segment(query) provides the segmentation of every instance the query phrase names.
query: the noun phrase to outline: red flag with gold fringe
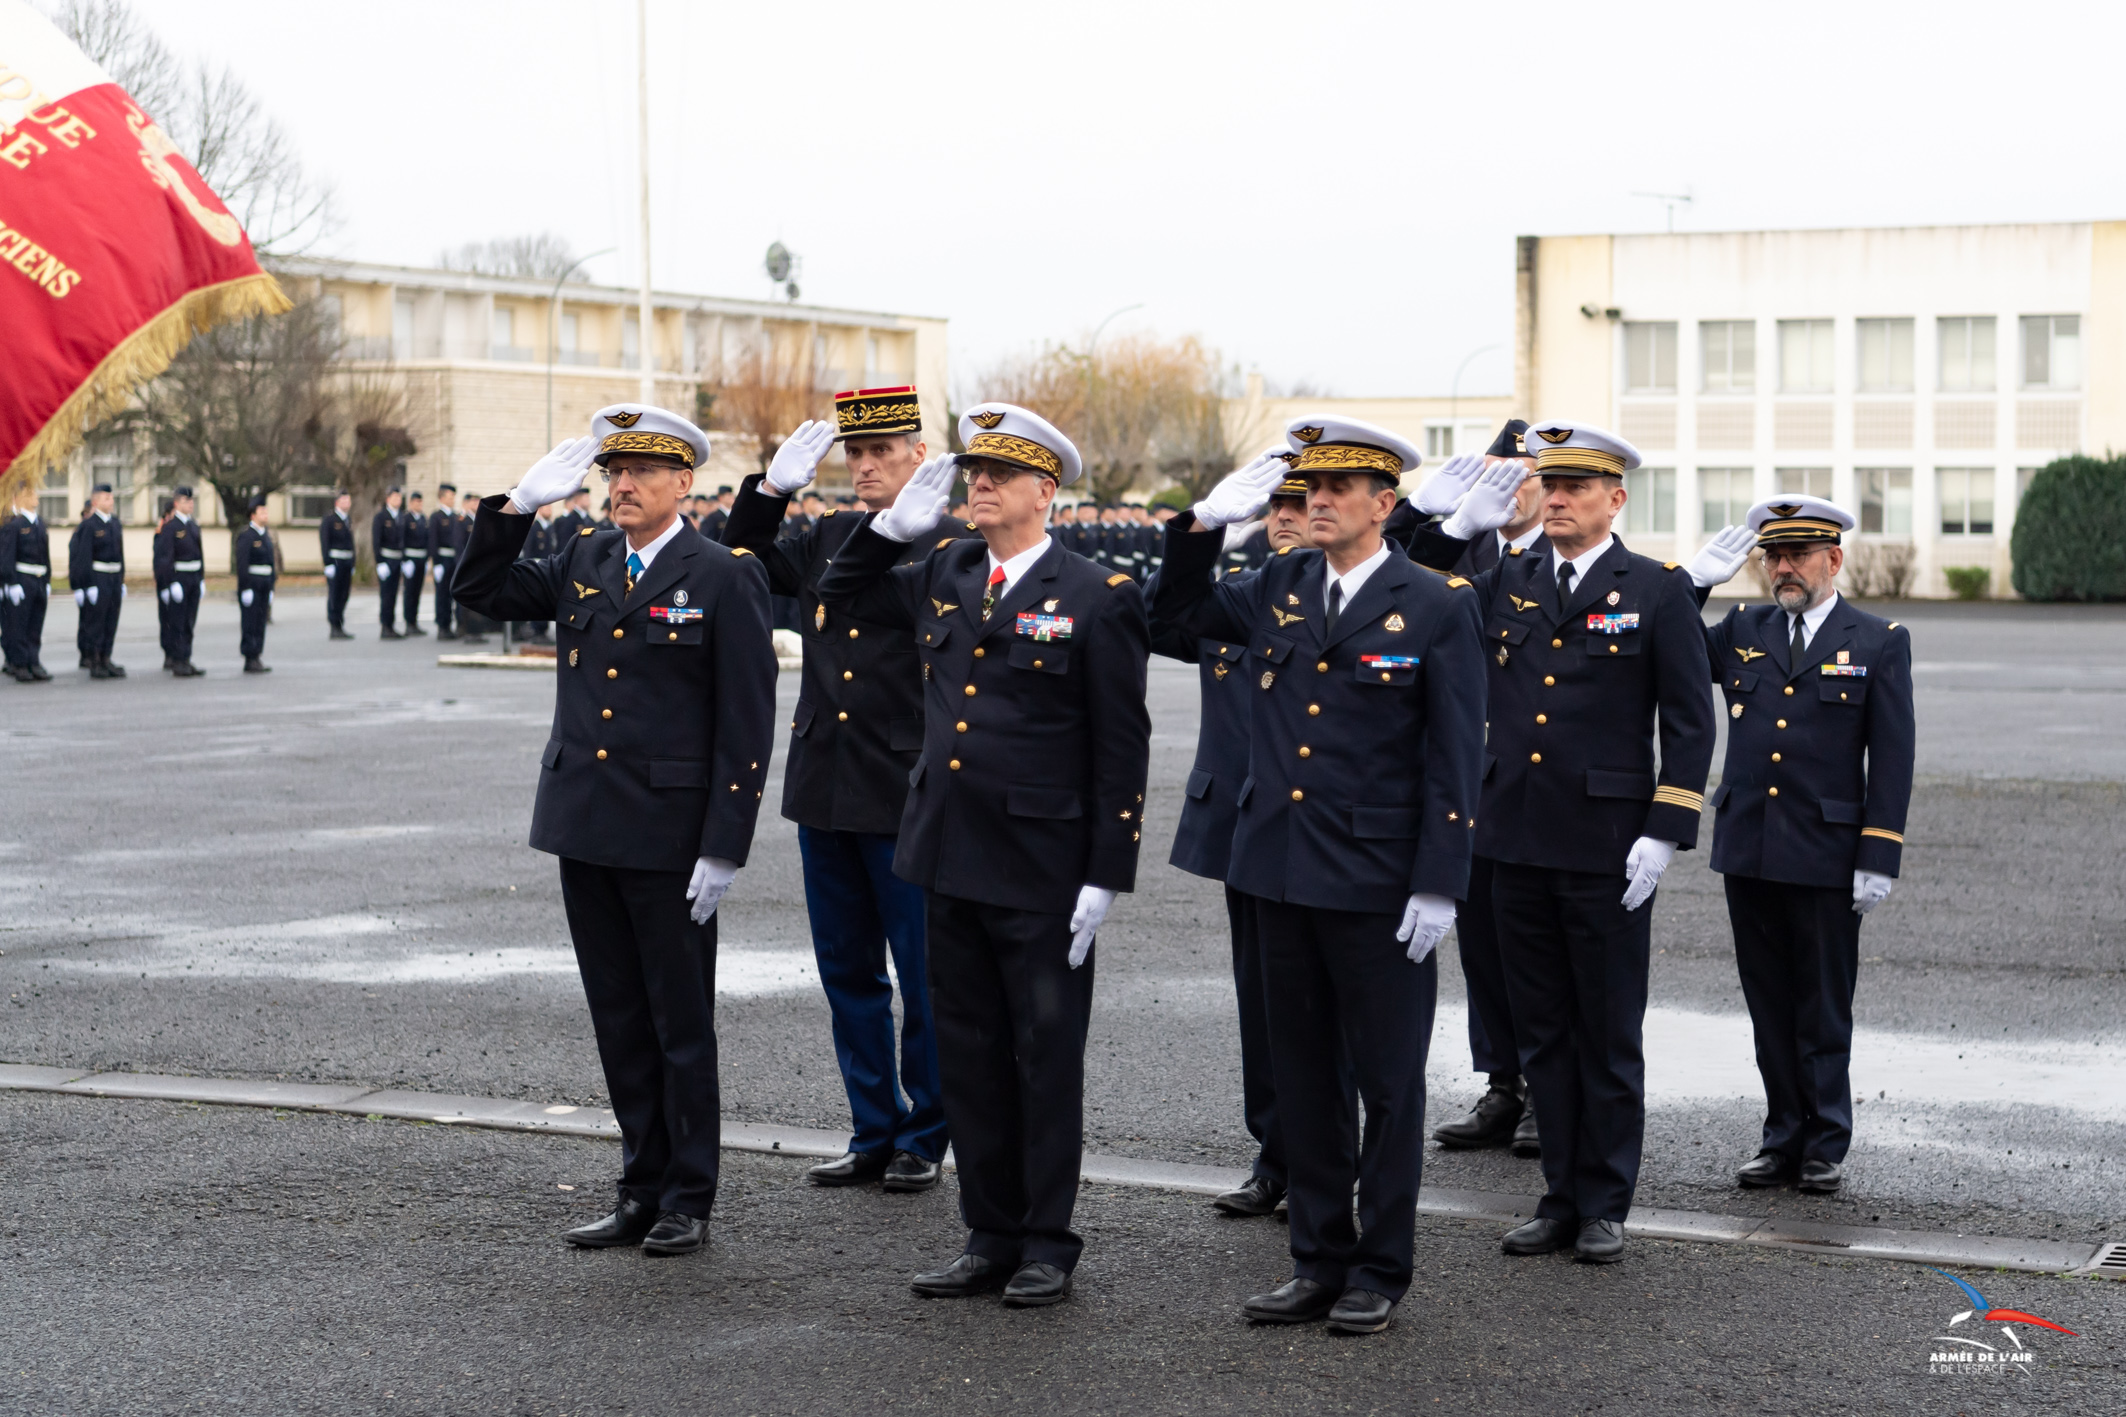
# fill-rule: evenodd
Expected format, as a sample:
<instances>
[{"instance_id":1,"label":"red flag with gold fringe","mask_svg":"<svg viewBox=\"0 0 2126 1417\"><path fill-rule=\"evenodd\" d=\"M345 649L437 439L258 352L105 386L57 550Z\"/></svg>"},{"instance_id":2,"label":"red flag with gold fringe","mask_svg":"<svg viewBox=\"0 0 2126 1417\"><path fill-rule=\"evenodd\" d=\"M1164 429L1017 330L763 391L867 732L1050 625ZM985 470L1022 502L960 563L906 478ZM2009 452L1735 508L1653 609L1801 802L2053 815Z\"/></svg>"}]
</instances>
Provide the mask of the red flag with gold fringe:
<instances>
[{"instance_id":1,"label":"red flag with gold fringe","mask_svg":"<svg viewBox=\"0 0 2126 1417\"><path fill-rule=\"evenodd\" d=\"M88 427L124 407L133 389L162 371L194 334L228 320L286 310L290 304L271 275L263 271L240 224L139 105L41 14L22 0L0 0L0 471L0 508L10 508L29 480L68 456Z\"/></svg>"}]
</instances>

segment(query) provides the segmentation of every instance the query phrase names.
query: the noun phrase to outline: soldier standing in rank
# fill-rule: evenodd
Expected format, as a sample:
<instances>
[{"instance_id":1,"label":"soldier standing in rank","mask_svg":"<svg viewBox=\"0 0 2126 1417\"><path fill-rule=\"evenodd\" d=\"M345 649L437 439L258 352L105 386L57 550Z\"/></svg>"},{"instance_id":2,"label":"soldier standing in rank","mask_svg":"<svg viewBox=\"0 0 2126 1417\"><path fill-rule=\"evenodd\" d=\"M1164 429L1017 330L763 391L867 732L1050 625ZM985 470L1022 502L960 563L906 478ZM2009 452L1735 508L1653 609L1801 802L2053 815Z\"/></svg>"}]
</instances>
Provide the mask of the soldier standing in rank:
<instances>
[{"instance_id":1,"label":"soldier standing in rank","mask_svg":"<svg viewBox=\"0 0 2126 1417\"><path fill-rule=\"evenodd\" d=\"M1350 419L1298 419L1286 431L1292 467L1269 455L1223 480L1205 500L1170 523L1156 618L1200 637L1244 643L1251 694L1248 763L1228 873L1250 895L1265 961L1268 1035L1289 1169L1291 1280L1246 1302L1243 1313L1256 1322L1299 1323L1325 1318L1335 1332L1379 1333L1411 1283L1425 1113L1425 1062L1436 1002L1436 945L1451 926L1466 885L1485 740L1478 605L1466 581L1421 569L1382 536L1403 470L1420 464L1418 450L1390 431ZM1256 576L1213 579L1224 526L1253 518L1292 470L1306 479L1310 549L1280 548ZM1345 1055L1367 1114L1362 1150L1344 1081Z\"/></svg>"},{"instance_id":2,"label":"soldier standing in rank","mask_svg":"<svg viewBox=\"0 0 2126 1417\"><path fill-rule=\"evenodd\" d=\"M383 505L372 517L372 548L378 585L381 628L380 638L386 640L405 638L394 624L400 593L399 579L404 560L405 534L405 517L402 510L403 494L401 487L393 486L387 490Z\"/></svg>"},{"instance_id":3,"label":"soldier standing in rank","mask_svg":"<svg viewBox=\"0 0 2126 1417\"><path fill-rule=\"evenodd\" d=\"M350 519L351 495L346 490L336 492L332 510L319 523L321 561L327 585L327 614L330 640L350 640L354 638L345 628L344 616L351 592L356 560L356 542Z\"/></svg>"},{"instance_id":4,"label":"soldier standing in rank","mask_svg":"<svg viewBox=\"0 0 2126 1417\"><path fill-rule=\"evenodd\" d=\"M1532 428L1549 554L1510 556L1475 578L1492 655L1488 764L1476 849L1494 862L1493 907L1522 1070L1543 1121L1542 1163L1547 1187L1534 1218L1503 1237L1507 1254L1532 1255L1571 1249L1580 1261L1620 1260L1645 1133L1643 1023L1648 988L1651 900L1674 851L1695 844L1716 727L1705 675L1703 630L1690 579L1678 566L1632 555L1611 530L1627 499L1622 475L1640 465L1639 453L1622 439L1587 425L1551 422ZM1524 474L1510 463L1487 468L1444 527L1439 554L1459 555L1459 542L1509 522Z\"/></svg>"},{"instance_id":5,"label":"soldier standing in rank","mask_svg":"<svg viewBox=\"0 0 2126 1417\"><path fill-rule=\"evenodd\" d=\"M25 489L21 506L0 522L0 649L4 649L5 673L22 683L50 681L51 673L41 664L41 637L50 594L49 533L37 510L34 490Z\"/></svg>"},{"instance_id":6,"label":"soldier standing in rank","mask_svg":"<svg viewBox=\"0 0 2126 1417\"><path fill-rule=\"evenodd\" d=\"M457 491L454 484L443 482L438 487L438 508L429 518L428 546L434 592L434 607L432 616L438 640L445 641L456 640L460 637L454 626L454 610L452 576L462 544L461 524L464 520L456 506Z\"/></svg>"},{"instance_id":7,"label":"soldier standing in rank","mask_svg":"<svg viewBox=\"0 0 2126 1417\"><path fill-rule=\"evenodd\" d=\"M175 487L170 513L158 529L153 542L152 557L163 629L164 668L176 677L198 677L204 673L192 663L192 647L204 580L204 552L201 529L193 516L196 504L190 486Z\"/></svg>"},{"instance_id":8,"label":"soldier standing in rank","mask_svg":"<svg viewBox=\"0 0 2126 1417\"><path fill-rule=\"evenodd\" d=\"M969 1237L961 1257L912 1281L917 1294L954 1298L1002 1286L1006 1305L1043 1306L1065 1299L1083 1242L1070 1228L1082 1158L1084 1050L1093 994L1092 942L1117 892L1133 889L1151 732L1145 702L1148 632L1138 588L1068 552L1044 528L1055 493L1083 470L1076 448L1044 419L1008 404L981 403L960 420L970 512L983 540L937 543L955 472L951 456L924 463L888 506L847 539L817 588L828 613L914 632L924 672L924 748L913 772L894 862L895 873L927 890L930 979L943 1089ZM929 557L907 564L908 547L931 539Z\"/></svg>"},{"instance_id":9,"label":"soldier standing in rank","mask_svg":"<svg viewBox=\"0 0 2126 1417\"><path fill-rule=\"evenodd\" d=\"M1713 680L1723 691L1730 720L1723 778L1711 801L1716 810L1712 868L1723 876L1742 988L1751 1017L1768 1106L1760 1151L1737 1174L1743 1187L1763 1188L1793 1183L1806 1193L1837 1192L1853 1130L1849 1072L1861 918L1888 896L1900 866L1916 743L1909 631L1842 601L1833 584L1843 564L1842 535L1856 525L1850 513L1821 498L1780 496L1750 509L1746 528L1725 528L1690 563L1701 597L1739 570L1755 541L1772 582L1772 605L1738 607L1705 633Z\"/></svg>"},{"instance_id":10,"label":"soldier standing in rank","mask_svg":"<svg viewBox=\"0 0 2126 1417\"><path fill-rule=\"evenodd\" d=\"M553 504L538 507L533 517L531 528L520 551L520 559L543 561L561 551L561 539L556 536ZM551 621L521 621L514 624L513 633L525 644L543 647L551 646L556 642L550 637Z\"/></svg>"},{"instance_id":11,"label":"soldier standing in rank","mask_svg":"<svg viewBox=\"0 0 2126 1417\"><path fill-rule=\"evenodd\" d=\"M563 898L624 1148L617 1206L606 1218L567 1232L567 1242L588 1249L639 1245L655 1256L701 1249L719 1177L720 1103L713 1010L717 905L747 857L773 742L775 661L767 622L766 583L757 556L704 541L679 515L678 507L708 449L708 437L677 414L623 403L594 414L591 436L565 442L539 461L512 493L483 499L457 575L457 596L467 608L501 620L546 616L560 624L554 723L541 770L530 845L559 857ZM517 556L538 509L573 492L595 461L605 466L617 530L576 537L538 561Z\"/></svg>"},{"instance_id":12,"label":"soldier standing in rank","mask_svg":"<svg viewBox=\"0 0 2126 1417\"><path fill-rule=\"evenodd\" d=\"M79 615L77 641L82 667L89 669L92 679L125 678L126 670L110 660L125 594L123 529L114 514L115 498L110 484L95 484L83 519L71 538L69 550L69 581Z\"/></svg>"},{"instance_id":13,"label":"soldier standing in rank","mask_svg":"<svg viewBox=\"0 0 2126 1417\"><path fill-rule=\"evenodd\" d=\"M797 823L807 902L820 977L829 1002L836 1054L852 1112L853 1132L846 1155L810 1168L811 1180L830 1187L880 1181L887 1190L920 1191L936 1185L948 1138L927 980L923 891L893 872L897 834L924 734L921 670L907 648L907 628L830 611L817 594L820 577L860 523L856 515L829 510L815 527L776 539L790 497L812 480L821 456L840 440L857 494L870 506L888 507L924 459L921 413L915 387L845 391L835 395L836 423L804 423L780 446L767 473L746 478L723 530L725 543L753 550L767 568L771 592L797 598L804 653L802 688L793 714L782 812ZM904 547L899 566L921 561L940 545L976 534L972 523L959 523ZM902 991L902 1024L896 1068L893 987L886 972L889 953Z\"/></svg>"},{"instance_id":14,"label":"soldier standing in rank","mask_svg":"<svg viewBox=\"0 0 2126 1417\"><path fill-rule=\"evenodd\" d=\"M422 493L415 489L407 494L403 525L403 555L400 575L406 636L426 636L427 632L418 625L418 614L426 582L425 576L430 536L429 519L424 510Z\"/></svg>"},{"instance_id":15,"label":"soldier standing in rank","mask_svg":"<svg viewBox=\"0 0 2126 1417\"><path fill-rule=\"evenodd\" d=\"M244 673L272 672L261 660L277 577L275 550L267 525L267 499L260 495L250 500L248 524L239 531L234 541L234 564L237 576L241 627L240 647Z\"/></svg>"}]
</instances>

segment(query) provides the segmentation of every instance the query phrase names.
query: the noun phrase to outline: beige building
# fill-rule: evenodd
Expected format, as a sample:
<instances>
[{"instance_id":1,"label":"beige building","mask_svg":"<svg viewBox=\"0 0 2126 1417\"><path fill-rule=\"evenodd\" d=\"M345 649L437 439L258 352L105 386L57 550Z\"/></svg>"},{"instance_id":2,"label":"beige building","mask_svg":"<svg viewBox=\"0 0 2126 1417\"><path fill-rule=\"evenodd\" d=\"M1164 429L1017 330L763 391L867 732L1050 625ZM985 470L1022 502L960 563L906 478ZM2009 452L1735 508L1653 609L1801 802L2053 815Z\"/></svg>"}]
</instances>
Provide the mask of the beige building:
<instances>
[{"instance_id":1,"label":"beige building","mask_svg":"<svg viewBox=\"0 0 2126 1417\"><path fill-rule=\"evenodd\" d=\"M1600 420L1640 448L1647 466L1631 477L1624 536L1638 551L1679 560L1757 501L1783 491L1827 496L1861 519L1849 559L1879 592L1902 563L1910 595L1945 595L1945 568L1987 567L1994 595L2009 595L2009 539L2020 494L2038 467L2064 454L2126 446L2126 223L2052 224L1691 234L1521 237L1517 253L1516 407L1530 417ZM1755 593L1745 575L1728 592Z\"/></svg>"}]
</instances>

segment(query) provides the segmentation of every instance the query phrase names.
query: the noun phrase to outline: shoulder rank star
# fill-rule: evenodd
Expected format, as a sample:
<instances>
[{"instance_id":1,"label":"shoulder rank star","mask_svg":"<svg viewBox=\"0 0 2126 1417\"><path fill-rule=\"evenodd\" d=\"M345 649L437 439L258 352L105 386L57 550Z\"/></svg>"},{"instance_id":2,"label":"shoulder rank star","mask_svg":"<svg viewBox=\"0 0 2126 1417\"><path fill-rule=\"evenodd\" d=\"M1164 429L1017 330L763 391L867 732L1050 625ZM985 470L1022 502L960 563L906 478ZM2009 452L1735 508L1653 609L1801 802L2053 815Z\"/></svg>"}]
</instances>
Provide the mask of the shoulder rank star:
<instances>
[{"instance_id":1,"label":"shoulder rank star","mask_svg":"<svg viewBox=\"0 0 2126 1417\"><path fill-rule=\"evenodd\" d=\"M959 607L955 604L947 604L933 597L931 602L935 608L937 616L941 618Z\"/></svg>"},{"instance_id":2,"label":"shoulder rank star","mask_svg":"<svg viewBox=\"0 0 2126 1417\"><path fill-rule=\"evenodd\" d=\"M1271 610L1277 624L1281 628L1304 619L1304 615L1300 613L1290 613L1273 606Z\"/></svg>"},{"instance_id":3,"label":"shoulder rank star","mask_svg":"<svg viewBox=\"0 0 2126 1417\"><path fill-rule=\"evenodd\" d=\"M572 582L580 600L585 599L593 595L600 593L600 589L596 587L588 587L579 582Z\"/></svg>"},{"instance_id":4,"label":"shoulder rank star","mask_svg":"<svg viewBox=\"0 0 2126 1417\"><path fill-rule=\"evenodd\" d=\"M1751 662L1757 658L1765 656L1766 652L1758 649L1742 647L1737 647L1736 652L1745 664Z\"/></svg>"},{"instance_id":5,"label":"shoulder rank star","mask_svg":"<svg viewBox=\"0 0 2126 1417\"><path fill-rule=\"evenodd\" d=\"M1538 601L1531 599L1525 599L1509 593L1509 598L1517 612L1524 612L1535 608L1539 605Z\"/></svg>"}]
</instances>

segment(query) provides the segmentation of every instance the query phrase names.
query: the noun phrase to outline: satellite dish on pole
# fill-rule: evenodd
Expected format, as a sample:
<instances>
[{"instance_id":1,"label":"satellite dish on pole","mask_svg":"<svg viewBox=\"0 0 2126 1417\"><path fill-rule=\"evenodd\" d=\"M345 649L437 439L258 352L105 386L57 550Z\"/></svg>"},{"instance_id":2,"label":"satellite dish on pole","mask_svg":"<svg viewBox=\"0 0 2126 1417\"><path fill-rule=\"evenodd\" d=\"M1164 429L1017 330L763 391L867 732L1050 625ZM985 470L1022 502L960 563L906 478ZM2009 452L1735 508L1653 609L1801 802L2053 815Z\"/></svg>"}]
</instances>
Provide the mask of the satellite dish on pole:
<instances>
[{"instance_id":1,"label":"satellite dish on pole","mask_svg":"<svg viewBox=\"0 0 2126 1417\"><path fill-rule=\"evenodd\" d=\"M776 240L768 249L764 261L764 270L771 282L781 286L787 299L794 302L799 298L800 290L795 277L801 269L802 261L781 242Z\"/></svg>"}]
</instances>

